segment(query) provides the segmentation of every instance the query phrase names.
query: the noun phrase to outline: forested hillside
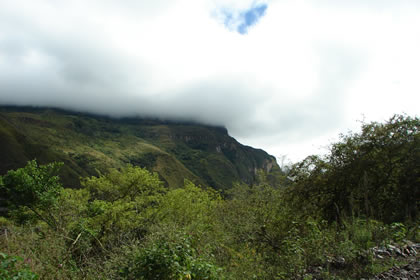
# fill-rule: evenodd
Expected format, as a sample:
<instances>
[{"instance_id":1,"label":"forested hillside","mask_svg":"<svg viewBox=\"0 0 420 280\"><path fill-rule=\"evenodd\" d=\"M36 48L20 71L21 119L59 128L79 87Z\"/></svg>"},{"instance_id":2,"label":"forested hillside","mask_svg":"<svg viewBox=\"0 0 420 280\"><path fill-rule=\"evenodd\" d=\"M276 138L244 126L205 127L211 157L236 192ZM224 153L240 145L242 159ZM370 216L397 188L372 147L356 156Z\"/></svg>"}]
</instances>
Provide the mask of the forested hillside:
<instances>
[{"instance_id":1,"label":"forested hillside","mask_svg":"<svg viewBox=\"0 0 420 280\"><path fill-rule=\"evenodd\" d=\"M41 163L56 161L65 162L60 174L65 187L80 187L79 178L106 173L109 168L119 168L129 164L146 168L159 174L161 180L169 187L181 187L185 178L199 185L211 186L216 189L229 189L234 182L254 183L258 170L264 171L271 176L278 176L280 171L274 158L264 151L242 145L229 136L225 128L208 126L191 123L182 123L136 118L115 119L93 115L81 114L61 110L24 107L0 107L0 174L24 166L26 162L35 158Z\"/></svg>"},{"instance_id":2,"label":"forested hillside","mask_svg":"<svg viewBox=\"0 0 420 280\"><path fill-rule=\"evenodd\" d=\"M378 275L390 275L389 268L408 279L419 279L420 224L420 120L416 117L396 115L384 123L364 123L360 131L341 136L340 141L331 145L326 156L311 156L285 170L282 176L270 176L261 171L252 183L237 182L228 190L221 192L206 186L199 186L185 177L182 186L168 188L160 175L138 166L125 165L95 176L84 176L79 189L62 187L58 173L67 164L53 162L44 165L30 160L25 167L9 171L0 178L0 192L8 208L8 216L0 218L0 278L5 279L252 279L382 279ZM6 134L22 146L27 139L8 127ZM183 138L172 133L163 138L167 140ZM96 127L106 122L89 119ZM161 148L172 145L162 140ZM200 151L211 150L210 146L200 147ZM88 131L94 138L98 131ZM47 117L35 118L31 112L31 117L39 121ZM184 130L192 127L181 125Z\"/></svg>"}]
</instances>

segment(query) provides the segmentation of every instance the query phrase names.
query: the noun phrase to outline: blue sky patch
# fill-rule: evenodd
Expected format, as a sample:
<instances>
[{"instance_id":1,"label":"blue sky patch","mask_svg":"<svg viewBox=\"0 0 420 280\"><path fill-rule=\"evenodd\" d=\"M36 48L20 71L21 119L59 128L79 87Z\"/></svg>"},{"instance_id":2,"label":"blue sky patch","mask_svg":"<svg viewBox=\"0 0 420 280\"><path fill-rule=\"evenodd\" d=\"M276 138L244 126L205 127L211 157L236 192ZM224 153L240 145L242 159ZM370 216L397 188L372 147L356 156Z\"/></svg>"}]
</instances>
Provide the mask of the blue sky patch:
<instances>
[{"instance_id":1,"label":"blue sky patch","mask_svg":"<svg viewBox=\"0 0 420 280\"><path fill-rule=\"evenodd\" d=\"M245 34L248 32L248 28L256 24L263 15L264 17L267 8L267 4L261 4L261 5L253 7L250 9L242 13L240 17L243 21L237 28L237 31L241 34Z\"/></svg>"},{"instance_id":2,"label":"blue sky patch","mask_svg":"<svg viewBox=\"0 0 420 280\"><path fill-rule=\"evenodd\" d=\"M265 15L268 5L264 3L260 4L256 4L254 3L249 9L240 11L234 11L227 9L221 10L222 20L223 18L223 23L228 29L236 31L241 34L244 35L248 33L248 29L253 26L257 24L260 19Z\"/></svg>"}]
</instances>

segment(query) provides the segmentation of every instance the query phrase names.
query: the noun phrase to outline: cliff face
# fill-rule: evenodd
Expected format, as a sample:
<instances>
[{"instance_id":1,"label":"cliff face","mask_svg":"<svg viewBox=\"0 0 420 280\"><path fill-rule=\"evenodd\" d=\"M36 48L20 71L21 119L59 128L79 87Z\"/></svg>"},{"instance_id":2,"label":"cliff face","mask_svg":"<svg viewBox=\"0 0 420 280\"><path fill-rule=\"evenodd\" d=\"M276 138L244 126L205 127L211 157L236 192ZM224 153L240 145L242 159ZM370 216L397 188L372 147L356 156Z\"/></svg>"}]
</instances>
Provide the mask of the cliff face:
<instances>
[{"instance_id":1,"label":"cliff face","mask_svg":"<svg viewBox=\"0 0 420 280\"><path fill-rule=\"evenodd\" d=\"M78 187L80 177L95 175L105 172L110 168L118 168L127 164L137 165L157 172L169 187L181 186L186 178L198 184L210 186L219 189L227 189L235 182L253 183L259 170L266 173L279 172L275 159L264 151L243 145L230 136L225 128L192 124L140 119L115 119L51 109L40 109L13 107L0 107L0 173L4 174L9 170L24 166L28 160L35 158L42 163L53 161L63 161L65 165L62 171L62 176L65 186Z\"/></svg>"}]
</instances>

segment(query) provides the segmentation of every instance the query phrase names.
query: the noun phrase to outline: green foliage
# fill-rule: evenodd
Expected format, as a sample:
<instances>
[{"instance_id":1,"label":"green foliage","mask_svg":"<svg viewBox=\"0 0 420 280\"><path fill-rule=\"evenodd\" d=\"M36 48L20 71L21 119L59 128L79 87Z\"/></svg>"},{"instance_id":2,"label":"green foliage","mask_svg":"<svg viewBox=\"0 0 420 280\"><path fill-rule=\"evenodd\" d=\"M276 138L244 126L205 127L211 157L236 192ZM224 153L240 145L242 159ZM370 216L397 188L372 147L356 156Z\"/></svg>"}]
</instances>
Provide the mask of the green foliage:
<instances>
[{"instance_id":1,"label":"green foliage","mask_svg":"<svg viewBox=\"0 0 420 280\"><path fill-rule=\"evenodd\" d=\"M392 236L395 241L400 242L404 239L405 239L407 234L407 230L406 226L402 223L392 223L390 227L391 227L392 231Z\"/></svg>"},{"instance_id":2,"label":"green foliage","mask_svg":"<svg viewBox=\"0 0 420 280\"><path fill-rule=\"evenodd\" d=\"M126 240L133 238L140 238L146 234L148 227L155 222L159 205L166 191L157 174L153 174L146 170L138 167L128 166L120 170L113 169L108 173L99 177L93 177L82 179L82 184L88 194L89 200L81 209L81 217L73 223L71 231L75 239L78 234L83 235L78 246L83 246L84 250L92 250L99 247L103 249L109 248Z\"/></svg>"},{"instance_id":3,"label":"green foliage","mask_svg":"<svg viewBox=\"0 0 420 280\"><path fill-rule=\"evenodd\" d=\"M27 265L23 264L23 258L14 256L9 256L6 254L0 252L0 278L4 280L35 280L39 277L29 269Z\"/></svg>"},{"instance_id":4,"label":"green foliage","mask_svg":"<svg viewBox=\"0 0 420 280\"><path fill-rule=\"evenodd\" d=\"M417 197L419 196L420 185L420 170L419 166L420 152L420 119L397 115L384 124L377 123L363 124L361 133L355 133L340 137L341 141L332 145L330 149L330 154L324 159L312 156L295 165L291 172L297 184L296 193L296 202L306 211L321 211L324 218L330 221L339 221L340 217L348 216L367 217L373 218L388 222L399 221L406 219L415 220L419 213Z\"/></svg>"},{"instance_id":5,"label":"green foliage","mask_svg":"<svg viewBox=\"0 0 420 280\"><path fill-rule=\"evenodd\" d=\"M151 174L148 170L141 168L128 165L120 170L112 169L106 174L99 177L92 177L86 178L82 181L82 185L88 189L94 199L111 202L114 202L123 199L131 200L139 196L145 196L152 200L152 201L146 201L143 203L153 203L153 197L159 193L163 193L164 189L160 180L159 179L157 174Z\"/></svg>"},{"instance_id":6,"label":"green foliage","mask_svg":"<svg viewBox=\"0 0 420 280\"><path fill-rule=\"evenodd\" d=\"M223 191L223 197L212 189L199 187L187 179L180 188L166 188L157 175L138 167L128 166L118 169L112 169L100 176L83 178L81 189L62 189L55 176L54 165L39 166L32 162L22 170L11 171L0 179L2 190L15 205L14 220L19 216L24 220L36 216L33 224L17 225L4 218L0 219L0 251L10 255L24 256L33 271L43 279L352 279L369 278L397 263L391 257L380 260L372 256L372 247L418 240L419 232L417 204L409 196L415 197L418 192L418 119L396 116L385 124L364 124L361 133L343 136L340 142L332 145L328 157L312 156L297 164L288 173L269 176L260 171L252 186L238 183L232 189ZM205 146L195 138L182 138L187 128L181 127L183 132L174 136L177 142L188 141L182 145L183 162L194 162L204 155L196 164L209 165L221 163L207 174L211 180L212 173L225 166L220 157L210 154L213 147L209 141ZM8 258L7 271L23 272L27 268L21 259ZM102 129L89 131L91 119L78 124L80 130L92 136L108 132ZM169 147L172 141L167 126L160 138ZM219 147L218 152L227 154L230 159L241 156L226 148ZM221 173L217 180L229 180L228 173ZM160 127L147 131L151 133L163 132ZM156 163L161 169L162 157L156 157ZM202 166L196 166L194 172L201 170ZM106 152L113 153L109 145ZM152 137L146 133L142 137Z\"/></svg>"},{"instance_id":7,"label":"green foliage","mask_svg":"<svg viewBox=\"0 0 420 280\"><path fill-rule=\"evenodd\" d=\"M1 187L11 208L22 212L23 208L29 208L36 216L38 218L44 221L53 228L57 228L57 222L51 213L52 208L55 207L58 198L62 189L61 183L59 182L58 171L62 164L63 163L52 163L45 165L39 165L35 160L27 162L29 163L23 168L12 170L2 177L1 183Z\"/></svg>"},{"instance_id":8,"label":"green foliage","mask_svg":"<svg viewBox=\"0 0 420 280\"><path fill-rule=\"evenodd\" d=\"M165 196L159 208L158 217L159 221L163 223L172 223L178 226L183 227L188 230L203 231L210 230L213 223L214 218L212 214L221 202L221 198L215 191L210 189L204 190L196 186L191 181L185 181L185 186L182 188L170 190Z\"/></svg>"},{"instance_id":9,"label":"green foliage","mask_svg":"<svg viewBox=\"0 0 420 280\"><path fill-rule=\"evenodd\" d=\"M28 162L26 166L17 170L10 170L2 179L2 186L7 192L7 199L14 207L24 206L40 208L45 210L54 205L62 187L57 176L58 169L62 166L62 163L53 163L39 166L35 160L33 160Z\"/></svg>"},{"instance_id":10,"label":"green foliage","mask_svg":"<svg viewBox=\"0 0 420 280\"><path fill-rule=\"evenodd\" d=\"M288 275L293 275L302 268L303 264L301 250L295 240L296 236L293 222L295 218L294 211L287 206L284 189L277 189L267 185L250 186L236 185L228 194L229 198L218 210L218 218L222 226L223 235L219 241L223 243L224 251L218 251L216 256L224 262L228 261L234 265L228 268L234 279L274 279Z\"/></svg>"},{"instance_id":11,"label":"green foliage","mask_svg":"<svg viewBox=\"0 0 420 280\"><path fill-rule=\"evenodd\" d=\"M183 279L201 280L208 279L222 279L221 269L216 266L204 258L200 256L199 252L194 248L192 237L184 233L177 233L169 237L165 236L158 236L147 245L143 247L133 248L126 257L128 262L119 269L119 274L122 279L143 279L147 280L152 279L160 280Z\"/></svg>"}]
</instances>

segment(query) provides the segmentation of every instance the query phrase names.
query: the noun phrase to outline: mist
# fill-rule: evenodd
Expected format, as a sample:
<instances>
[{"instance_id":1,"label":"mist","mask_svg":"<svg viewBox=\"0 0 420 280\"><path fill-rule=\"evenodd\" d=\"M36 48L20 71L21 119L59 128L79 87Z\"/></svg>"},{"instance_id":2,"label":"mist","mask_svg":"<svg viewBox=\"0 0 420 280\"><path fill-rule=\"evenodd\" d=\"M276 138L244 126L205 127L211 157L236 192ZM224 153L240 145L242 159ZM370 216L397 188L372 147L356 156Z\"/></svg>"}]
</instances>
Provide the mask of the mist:
<instances>
[{"instance_id":1,"label":"mist","mask_svg":"<svg viewBox=\"0 0 420 280\"><path fill-rule=\"evenodd\" d=\"M288 155L293 161L318 152L320 145L326 144L339 133L356 128L358 119L383 120L396 113L418 114L420 62L420 6L418 1L240 1L187 0L165 1L48 1L0 0L0 105L46 106L118 117L150 117L171 120L185 120L226 127L230 134L245 144L261 148L276 156Z\"/></svg>"}]
</instances>

